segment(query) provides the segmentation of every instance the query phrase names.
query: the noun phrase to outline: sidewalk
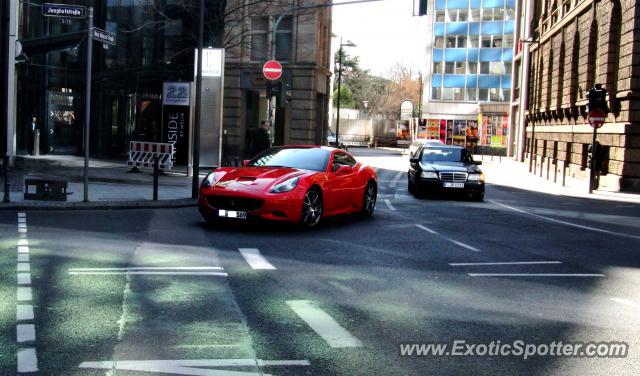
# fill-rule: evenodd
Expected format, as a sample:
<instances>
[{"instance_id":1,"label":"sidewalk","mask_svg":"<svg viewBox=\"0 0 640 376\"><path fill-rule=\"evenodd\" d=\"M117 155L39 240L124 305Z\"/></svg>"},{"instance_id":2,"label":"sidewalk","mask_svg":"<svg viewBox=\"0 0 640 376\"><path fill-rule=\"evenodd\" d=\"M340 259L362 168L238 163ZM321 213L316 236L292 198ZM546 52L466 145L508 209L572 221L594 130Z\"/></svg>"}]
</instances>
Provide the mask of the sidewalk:
<instances>
[{"instance_id":1,"label":"sidewalk","mask_svg":"<svg viewBox=\"0 0 640 376\"><path fill-rule=\"evenodd\" d=\"M192 178L187 175L186 166L177 166L171 171L159 176L158 201L153 201L153 169L143 169L138 173L130 173L125 161L90 159L88 203L83 202L84 188L84 158L75 156L18 156L10 172L10 204L0 202L0 209L57 209L134 208L157 207L174 207L195 205L195 200L191 198ZM39 178L68 181L67 201L24 200L24 182L25 178ZM4 191L4 173L0 171L0 190Z\"/></svg>"}]
</instances>

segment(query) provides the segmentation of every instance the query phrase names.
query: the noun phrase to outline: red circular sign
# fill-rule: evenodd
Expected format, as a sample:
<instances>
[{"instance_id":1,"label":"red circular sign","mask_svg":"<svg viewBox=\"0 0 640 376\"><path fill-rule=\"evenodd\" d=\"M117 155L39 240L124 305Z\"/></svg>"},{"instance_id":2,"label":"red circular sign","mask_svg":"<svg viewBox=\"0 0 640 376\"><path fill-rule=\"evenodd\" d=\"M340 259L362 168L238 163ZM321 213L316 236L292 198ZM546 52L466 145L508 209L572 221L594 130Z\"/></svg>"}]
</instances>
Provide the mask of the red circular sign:
<instances>
[{"instance_id":1,"label":"red circular sign","mask_svg":"<svg viewBox=\"0 0 640 376\"><path fill-rule=\"evenodd\" d=\"M589 124L594 128L601 128L603 125L606 119L606 115L603 110L598 109L596 109L589 112L588 119Z\"/></svg>"},{"instance_id":2,"label":"red circular sign","mask_svg":"<svg viewBox=\"0 0 640 376\"><path fill-rule=\"evenodd\" d=\"M270 60L265 63L263 67L263 73L266 78L270 80L275 80L279 79L282 75L283 70L282 66L278 61L274 60Z\"/></svg>"}]
</instances>

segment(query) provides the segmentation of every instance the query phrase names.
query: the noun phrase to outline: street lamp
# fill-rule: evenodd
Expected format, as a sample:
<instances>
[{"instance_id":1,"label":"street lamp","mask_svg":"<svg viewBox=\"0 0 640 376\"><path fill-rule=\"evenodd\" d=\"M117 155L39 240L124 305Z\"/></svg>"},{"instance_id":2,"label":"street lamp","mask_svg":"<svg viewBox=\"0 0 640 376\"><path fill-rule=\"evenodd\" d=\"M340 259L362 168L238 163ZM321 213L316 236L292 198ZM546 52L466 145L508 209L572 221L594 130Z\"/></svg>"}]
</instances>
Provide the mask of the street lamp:
<instances>
[{"instance_id":1,"label":"street lamp","mask_svg":"<svg viewBox=\"0 0 640 376\"><path fill-rule=\"evenodd\" d=\"M354 43L348 40L345 44L342 41L342 37L340 38L339 59L338 81L337 100L337 106L336 129L335 136L336 142L336 147L340 147L339 136L340 114L341 89L342 65L342 53L343 47L357 47Z\"/></svg>"}]
</instances>

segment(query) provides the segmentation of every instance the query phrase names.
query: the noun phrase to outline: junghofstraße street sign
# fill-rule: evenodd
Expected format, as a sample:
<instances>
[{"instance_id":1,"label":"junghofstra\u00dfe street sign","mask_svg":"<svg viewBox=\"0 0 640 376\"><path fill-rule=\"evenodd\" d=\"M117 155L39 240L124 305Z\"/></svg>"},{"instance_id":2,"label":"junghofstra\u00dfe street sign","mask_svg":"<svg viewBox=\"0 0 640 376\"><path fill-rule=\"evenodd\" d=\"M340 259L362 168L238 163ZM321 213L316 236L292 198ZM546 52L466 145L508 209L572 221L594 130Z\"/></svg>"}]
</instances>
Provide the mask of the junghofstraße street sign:
<instances>
[{"instance_id":1,"label":"junghofstra\u00dfe street sign","mask_svg":"<svg viewBox=\"0 0 640 376\"><path fill-rule=\"evenodd\" d=\"M76 18L86 18L86 7L82 6L74 5L62 4L46 3L42 3L42 15L49 17Z\"/></svg>"}]
</instances>

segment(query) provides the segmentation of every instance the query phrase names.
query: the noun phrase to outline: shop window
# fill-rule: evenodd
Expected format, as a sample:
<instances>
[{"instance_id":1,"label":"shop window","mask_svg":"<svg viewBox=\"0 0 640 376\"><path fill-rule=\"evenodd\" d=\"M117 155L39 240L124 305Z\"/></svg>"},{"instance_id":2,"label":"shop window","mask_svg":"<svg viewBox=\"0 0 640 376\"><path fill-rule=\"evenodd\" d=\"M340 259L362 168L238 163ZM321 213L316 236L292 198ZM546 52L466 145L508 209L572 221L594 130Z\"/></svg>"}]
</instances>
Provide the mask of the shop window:
<instances>
[{"instance_id":1,"label":"shop window","mask_svg":"<svg viewBox=\"0 0 640 376\"><path fill-rule=\"evenodd\" d=\"M251 18L251 59L256 60L263 61L267 59L269 46L268 40L269 18L265 16L256 16Z\"/></svg>"}]
</instances>

